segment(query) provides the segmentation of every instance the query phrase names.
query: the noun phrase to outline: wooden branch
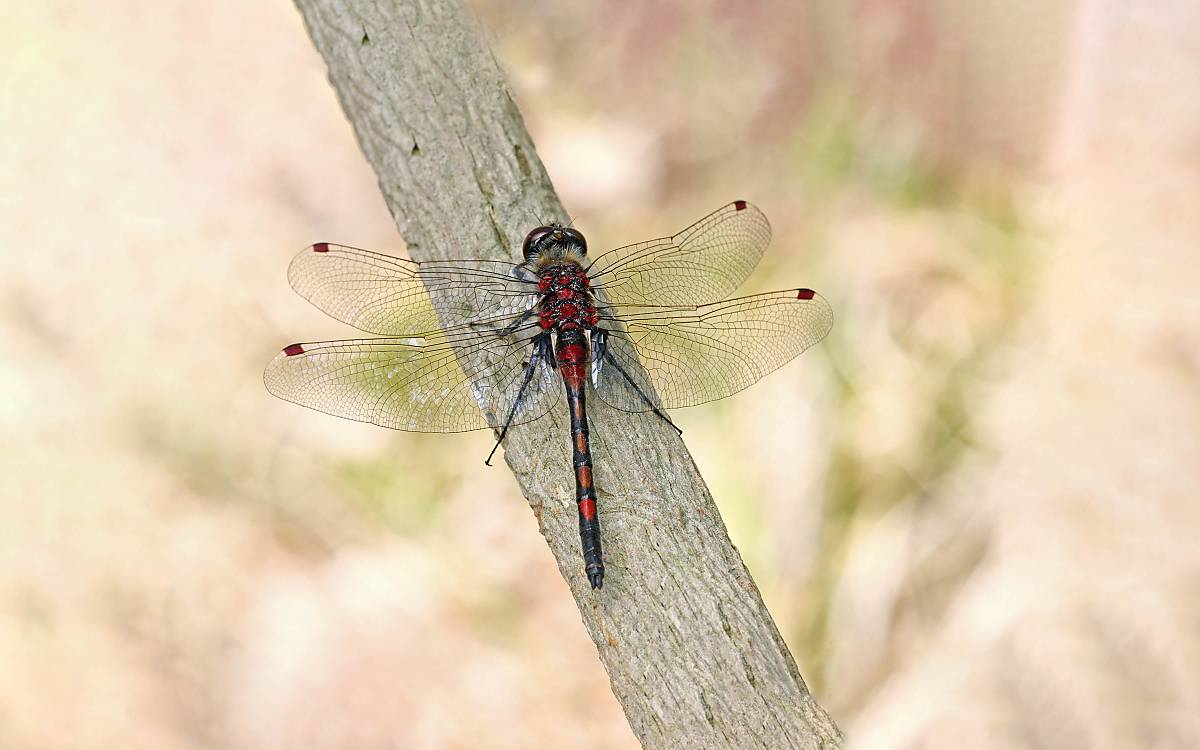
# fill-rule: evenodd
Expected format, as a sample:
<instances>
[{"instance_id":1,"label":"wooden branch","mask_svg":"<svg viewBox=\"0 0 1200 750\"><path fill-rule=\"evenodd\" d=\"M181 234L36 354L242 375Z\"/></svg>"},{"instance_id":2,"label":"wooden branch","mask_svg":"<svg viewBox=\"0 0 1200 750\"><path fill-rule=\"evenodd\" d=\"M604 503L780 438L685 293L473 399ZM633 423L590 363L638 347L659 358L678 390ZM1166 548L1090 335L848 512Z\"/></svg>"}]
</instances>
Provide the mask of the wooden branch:
<instances>
[{"instance_id":1,"label":"wooden branch","mask_svg":"<svg viewBox=\"0 0 1200 750\"><path fill-rule=\"evenodd\" d=\"M505 457L536 516L637 737L650 748L827 748L841 745L840 730L812 698L761 599L686 448L673 431L654 416L631 415L598 406L592 409L592 442L607 570L604 589L592 592L582 571L565 400L559 409L530 426L515 428L506 440ZM525 233L545 219L566 217L476 20L459 0L297 0L313 41L327 62L330 78L414 260L484 256L517 260Z\"/></svg>"}]
</instances>

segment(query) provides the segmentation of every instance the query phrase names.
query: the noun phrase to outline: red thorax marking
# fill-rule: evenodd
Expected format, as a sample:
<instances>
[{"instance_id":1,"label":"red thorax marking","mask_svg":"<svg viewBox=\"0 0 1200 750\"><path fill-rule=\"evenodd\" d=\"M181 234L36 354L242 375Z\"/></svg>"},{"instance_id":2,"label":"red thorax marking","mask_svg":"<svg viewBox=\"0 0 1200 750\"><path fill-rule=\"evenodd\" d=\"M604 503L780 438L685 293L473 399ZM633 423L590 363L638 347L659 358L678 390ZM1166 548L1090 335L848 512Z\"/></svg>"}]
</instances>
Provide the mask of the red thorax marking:
<instances>
[{"instance_id":1,"label":"red thorax marking","mask_svg":"<svg viewBox=\"0 0 1200 750\"><path fill-rule=\"evenodd\" d=\"M539 315L539 326L547 330L556 327L565 330L594 326L598 322L599 317L587 293L589 281L584 270L576 264L564 264L549 267L542 270L538 285L539 291L545 295Z\"/></svg>"}]
</instances>

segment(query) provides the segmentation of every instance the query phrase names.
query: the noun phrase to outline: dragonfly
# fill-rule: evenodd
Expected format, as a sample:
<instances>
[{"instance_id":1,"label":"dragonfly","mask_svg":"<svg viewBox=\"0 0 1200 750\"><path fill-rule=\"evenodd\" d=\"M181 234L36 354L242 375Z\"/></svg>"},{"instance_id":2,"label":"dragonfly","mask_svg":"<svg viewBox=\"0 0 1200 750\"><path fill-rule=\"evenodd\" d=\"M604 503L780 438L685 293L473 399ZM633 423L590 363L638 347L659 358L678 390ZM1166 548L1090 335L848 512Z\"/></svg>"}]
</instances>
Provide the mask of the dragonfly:
<instances>
[{"instance_id":1,"label":"dragonfly","mask_svg":"<svg viewBox=\"0 0 1200 750\"><path fill-rule=\"evenodd\" d=\"M665 412L731 396L776 370L828 335L834 321L830 304L815 291L803 287L730 298L757 265L771 239L771 226L761 211L745 200L736 200L673 235L619 247L590 258L583 233L558 221L534 228L524 239L521 262L485 259L416 262L386 254L329 243L314 244L293 259L287 275L294 290L325 313L376 337L288 345L265 367L264 384L277 397L333 415L404 431L449 433L490 428L499 432L488 463L512 427L533 422L548 413L564 389L569 412L577 511L585 573L593 589L601 589L605 574L586 405L594 399L618 411L649 414L678 430Z\"/></svg>"}]
</instances>

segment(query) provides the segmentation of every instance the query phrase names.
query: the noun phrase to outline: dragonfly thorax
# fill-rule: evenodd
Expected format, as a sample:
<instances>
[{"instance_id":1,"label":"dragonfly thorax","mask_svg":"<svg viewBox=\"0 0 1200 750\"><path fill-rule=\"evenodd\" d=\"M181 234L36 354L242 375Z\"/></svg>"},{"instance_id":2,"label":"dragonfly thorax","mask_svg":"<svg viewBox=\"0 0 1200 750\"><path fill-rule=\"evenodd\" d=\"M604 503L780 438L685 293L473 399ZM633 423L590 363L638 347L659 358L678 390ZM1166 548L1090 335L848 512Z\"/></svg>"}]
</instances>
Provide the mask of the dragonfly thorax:
<instances>
[{"instance_id":1,"label":"dragonfly thorax","mask_svg":"<svg viewBox=\"0 0 1200 750\"><path fill-rule=\"evenodd\" d=\"M589 328L597 324L598 318L589 289L590 283L585 271L577 263L570 262L544 266L539 275L539 291L544 295L539 312L539 325L544 329L570 330L576 328Z\"/></svg>"}]
</instances>

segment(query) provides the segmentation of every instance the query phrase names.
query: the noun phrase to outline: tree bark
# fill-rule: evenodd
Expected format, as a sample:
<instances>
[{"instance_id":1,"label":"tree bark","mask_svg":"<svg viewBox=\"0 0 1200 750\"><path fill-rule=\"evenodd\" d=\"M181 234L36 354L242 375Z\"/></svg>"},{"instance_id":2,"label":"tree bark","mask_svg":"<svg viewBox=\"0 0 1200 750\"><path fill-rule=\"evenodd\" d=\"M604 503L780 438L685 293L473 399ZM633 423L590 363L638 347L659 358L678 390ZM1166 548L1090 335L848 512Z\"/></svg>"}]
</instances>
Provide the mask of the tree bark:
<instances>
[{"instance_id":1,"label":"tree bark","mask_svg":"<svg viewBox=\"0 0 1200 750\"><path fill-rule=\"evenodd\" d=\"M592 443L607 571L604 589L592 592L582 571L566 410L564 403L533 425L513 429L506 440L505 455L568 584L632 728L644 746L654 748L827 748L841 745L841 732L810 694L751 579L686 448L674 432L658 418L593 407ZM484 257L518 259L525 232L545 220L566 217L477 21L460 0L296 0L314 42L328 65L330 78L414 260Z\"/></svg>"}]
</instances>

